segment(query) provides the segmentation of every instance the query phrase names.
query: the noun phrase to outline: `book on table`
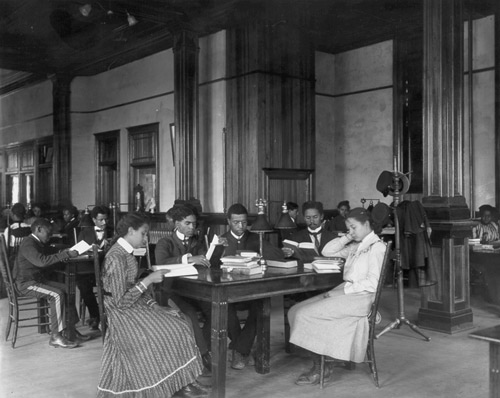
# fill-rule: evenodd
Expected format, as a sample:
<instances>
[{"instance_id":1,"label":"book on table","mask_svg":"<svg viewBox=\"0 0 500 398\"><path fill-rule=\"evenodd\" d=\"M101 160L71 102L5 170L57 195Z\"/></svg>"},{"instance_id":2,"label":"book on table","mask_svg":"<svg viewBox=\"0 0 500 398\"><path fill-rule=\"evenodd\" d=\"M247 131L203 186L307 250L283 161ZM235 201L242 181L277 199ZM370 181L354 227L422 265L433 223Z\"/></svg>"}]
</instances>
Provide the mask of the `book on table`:
<instances>
[{"instance_id":1,"label":"book on table","mask_svg":"<svg viewBox=\"0 0 500 398\"><path fill-rule=\"evenodd\" d=\"M312 262L313 258L320 255L314 243L312 242L298 242L286 239L282 241L283 246L291 249L295 252L293 256L300 259L305 262Z\"/></svg>"},{"instance_id":2,"label":"book on table","mask_svg":"<svg viewBox=\"0 0 500 398\"><path fill-rule=\"evenodd\" d=\"M317 259L312 262L312 269L318 273L340 273L342 267L344 263L344 258L326 258L324 259Z\"/></svg>"},{"instance_id":3,"label":"book on table","mask_svg":"<svg viewBox=\"0 0 500 398\"><path fill-rule=\"evenodd\" d=\"M224 264L220 266L222 271L232 274L245 275L252 275L262 273L262 266L258 265L249 267L235 266L228 264Z\"/></svg>"},{"instance_id":4,"label":"book on table","mask_svg":"<svg viewBox=\"0 0 500 398\"><path fill-rule=\"evenodd\" d=\"M198 275L198 271L193 265L189 264L170 264L166 265L156 265L152 266L153 271L164 270L166 271L164 275L166 277L174 277L183 276Z\"/></svg>"},{"instance_id":5,"label":"book on table","mask_svg":"<svg viewBox=\"0 0 500 398\"><path fill-rule=\"evenodd\" d=\"M298 264L297 260L294 260L287 259L283 260L266 260L268 266L272 267L285 268L293 268L298 266Z\"/></svg>"}]
</instances>

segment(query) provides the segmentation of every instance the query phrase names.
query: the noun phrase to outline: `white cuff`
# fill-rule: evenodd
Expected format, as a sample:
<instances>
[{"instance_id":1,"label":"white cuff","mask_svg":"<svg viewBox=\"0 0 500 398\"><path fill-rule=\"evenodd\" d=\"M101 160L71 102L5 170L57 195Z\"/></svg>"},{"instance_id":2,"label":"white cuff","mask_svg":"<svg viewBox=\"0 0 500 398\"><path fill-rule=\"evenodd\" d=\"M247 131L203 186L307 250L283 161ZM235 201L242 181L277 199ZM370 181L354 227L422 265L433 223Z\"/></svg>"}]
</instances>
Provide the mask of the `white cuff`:
<instances>
[{"instance_id":1,"label":"white cuff","mask_svg":"<svg viewBox=\"0 0 500 398\"><path fill-rule=\"evenodd\" d=\"M186 253L188 254L183 255L181 260L182 262L182 264L188 264L188 259L193 256L192 255L191 253Z\"/></svg>"}]
</instances>

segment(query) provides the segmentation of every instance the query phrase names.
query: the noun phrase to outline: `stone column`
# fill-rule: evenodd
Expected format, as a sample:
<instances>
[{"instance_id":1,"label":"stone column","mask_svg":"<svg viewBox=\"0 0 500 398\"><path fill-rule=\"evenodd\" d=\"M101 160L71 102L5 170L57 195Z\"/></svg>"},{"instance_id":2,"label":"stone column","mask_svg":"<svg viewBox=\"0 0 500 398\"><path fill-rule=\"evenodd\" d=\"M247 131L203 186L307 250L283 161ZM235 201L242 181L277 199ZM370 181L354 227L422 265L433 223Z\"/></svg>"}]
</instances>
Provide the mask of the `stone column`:
<instances>
[{"instance_id":1,"label":"stone column","mask_svg":"<svg viewBox=\"0 0 500 398\"><path fill-rule=\"evenodd\" d=\"M465 238L470 237L472 225L469 211L463 193L464 186L463 179L463 48L463 0L424 0L424 76L423 83L424 101L423 108L424 172L424 197L422 202L425 207L433 229L432 240L434 257L438 272L438 285L431 288L425 288L423 301L418 317L418 323L420 327L451 333L471 327L473 316L470 307L468 247Z\"/></svg>"},{"instance_id":2,"label":"stone column","mask_svg":"<svg viewBox=\"0 0 500 398\"><path fill-rule=\"evenodd\" d=\"M198 198L198 184L197 162L198 158L197 154L198 148L197 142L198 126L198 55L199 51L197 34L188 30L184 30L174 36L174 93L175 115L175 155L176 177L176 198L187 199L194 197Z\"/></svg>"},{"instance_id":3,"label":"stone column","mask_svg":"<svg viewBox=\"0 0 500 398\"><path fill-rule=\"evenodd\" d=\"M54 131L53 140L53 167L54 185L55 191L52 197L55 202L50 205L55 205L63 201L71 201L71 137L70 114L70 87L72 76L57 74L52 78L53 86L53 127Z\"/></svg>"}]
</instances>

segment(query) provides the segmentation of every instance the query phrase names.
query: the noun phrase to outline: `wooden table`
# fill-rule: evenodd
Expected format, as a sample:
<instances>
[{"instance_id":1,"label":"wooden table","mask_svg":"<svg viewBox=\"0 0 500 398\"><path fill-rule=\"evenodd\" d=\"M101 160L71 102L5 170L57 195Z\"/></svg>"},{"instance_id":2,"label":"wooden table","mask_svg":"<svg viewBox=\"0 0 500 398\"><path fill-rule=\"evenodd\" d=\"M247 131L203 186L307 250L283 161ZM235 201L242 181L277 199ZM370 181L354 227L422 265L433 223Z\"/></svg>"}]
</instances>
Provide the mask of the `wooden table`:
<instances>
[{"instance_id":1,"label":"wooden table","mask_svg":"<svg viewBox=\"0 0 500 398\"><path fill-rule=\"evenodd\" d=\"M471 249L469 253L469 259L471 271L471 288L477 285L485 300L494 304L500 305L500 253L478 252Z\"/></svg>"},{"instance_id":2,"label":"wooden table","mask_svg":"<svg viewBox=\"0 0 500 398\"><path fill-rule=\"evenodd\" d=\"M263 374L270 372L270 297L334 287L343 281L342 273L330 274L319 274L309 270L305 270L300 264L297 268L285 269L269 267L264 274L248 276L234 275L217 270L203 269L199 268L199 277L192 277L176 278L172 289L179 295L212 303L211 324L212 374L212 397L223 398L225 393L227 350L227 314L228 304L249 300L262 299L263 303L262 310L259 314L257 324L257 346L256 371Z\"/></svg>"},{"instance_id":3,"label":"wooden table","mask_svg":"<svg viewBox=\"0 0 500 398\"><path fill-rule=\"evenodd\" d=\"M469 337L490 342L490 355L489 398L496 398L500 396L500 325L477 331L468 335Z\"/></svg>"}]
</instances>

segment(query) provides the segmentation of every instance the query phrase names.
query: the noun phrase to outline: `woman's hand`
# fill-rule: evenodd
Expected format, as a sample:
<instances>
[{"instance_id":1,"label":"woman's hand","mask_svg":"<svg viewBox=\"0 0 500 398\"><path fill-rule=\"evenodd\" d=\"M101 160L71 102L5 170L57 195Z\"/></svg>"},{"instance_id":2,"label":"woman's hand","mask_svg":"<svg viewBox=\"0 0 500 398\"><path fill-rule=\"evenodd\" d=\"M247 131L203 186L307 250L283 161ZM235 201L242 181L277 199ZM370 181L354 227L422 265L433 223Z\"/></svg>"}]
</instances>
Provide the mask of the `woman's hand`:
<instances>
[{"instance_id":1,"label":"woman's hand","mask_svg":"<svg viewBox=\"0 0 500 398\"><path fill-rule=\"evenodd\" d=\"M164 274L165 274L171 271L168 270L160 270L153 272L143 279L141 282L147 286L152 283L158 283L162 282L164 278Z\"/></svg>"},{"instance_id":2,"label":"woman's hand","mask_svg":"<svg viewBox=\"0 0 500 398\"><path fill-rule=\"evenodd\" d=\"M199 255L195 256L192 256L188 258L188 263L202 265L206 267L210 267L210 262L208 261L204 255Z\"/></svg>"},{"instance_id":3,"label":"woman's hand","mask_svg":"<svg viewBox=\"0 0 500 398\"><path fill-rule=\"evenodd\" d=\"M167 306L167 307L160 306L157 302L150 307L156 312L166 312L171 315L177 317L181 318L181 313L178 311L172 308Z\"/></svg>"}]
</instances>

